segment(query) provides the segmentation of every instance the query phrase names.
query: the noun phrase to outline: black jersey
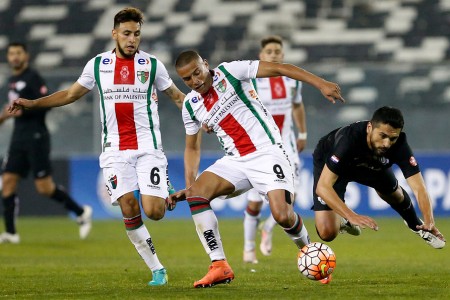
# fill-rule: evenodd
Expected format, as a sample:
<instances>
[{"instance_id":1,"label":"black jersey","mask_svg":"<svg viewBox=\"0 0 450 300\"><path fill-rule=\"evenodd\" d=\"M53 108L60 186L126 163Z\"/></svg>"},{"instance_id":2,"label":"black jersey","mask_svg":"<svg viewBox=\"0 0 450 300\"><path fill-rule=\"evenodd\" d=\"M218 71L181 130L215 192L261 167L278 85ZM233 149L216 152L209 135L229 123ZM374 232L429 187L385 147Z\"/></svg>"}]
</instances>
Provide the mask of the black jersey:
<instances>
[{"instance_id":1,"label":"black jersey","mask_svg":"<svg viewBox=\"0 0 450 300\"><path fill-rule=\"evenodd\" d=\"M9 77L8 86L9 90L8 95L9 102L19 98L24 98L33 100L47 95L47 88L45 82L41 76L35 71L33 69L27 68L24 72L16 76ZM34 109L32 110L23 110L21 115L14 118L14 126L13 135L11 140L12 142L19 141L28 140L37 136L44 135L48 135L48 131L45 122L46 113L49 109Z\"/></svg>"},{"instance_id":2,"label":"black jersey","mask_svg":"<svg viewBox=\"0 0 450 300\"><path fill-rule=\"evenodd\" d=\"M313 155L315 163L324 164L333 172L339 176L350 177L355 168L367 168L376 171L386 170L394 164L398 165L402 172L405 178L409 177L420 172L419 166L414 157L411 149L407 142L405 133L401 132L395 144L385 153L381 156L374 155L367 145L367 134L366 130L368 121L360 121L337 129L324 136L319 142Z\"/></svg>"}]
</instances>

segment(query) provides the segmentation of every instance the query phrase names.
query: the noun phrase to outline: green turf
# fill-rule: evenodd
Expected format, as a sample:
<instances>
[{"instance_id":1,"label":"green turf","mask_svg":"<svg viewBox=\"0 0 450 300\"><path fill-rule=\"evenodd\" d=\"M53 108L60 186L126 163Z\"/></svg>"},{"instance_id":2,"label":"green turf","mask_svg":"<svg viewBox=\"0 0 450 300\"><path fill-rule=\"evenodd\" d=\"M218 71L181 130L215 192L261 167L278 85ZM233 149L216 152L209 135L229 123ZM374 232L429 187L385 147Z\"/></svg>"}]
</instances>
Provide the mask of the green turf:
<instances>
[{"instance_id":1,"label":"green turf","mask_svg":"<svg viewBox=\"0 0 450 300\"><path fill-rule=\"evenodd\" d=\"M80 241L77 237L77 226L68 218L21 218L18 223L22 241L20 245L0 244L0 298L33 299L262 299L449 299L450 265L449 252L450 246L441 250L432 249L405 227L399 218L377 218L381 229L377 232L365 230L360 237L343 235L329 244L337 255L337 266L332 283L325 285L306 279L296 269L296 248L278 227L274 235L274 248L272 256L264 257L258 253L259 265L242 264L242 249L243 245L242 220L220 219L220 227L227 257L236 277L232 283L207 289L193 289L192 284L206 273L209 261L197 237L192 220L165 220L157 222L146 221L160 259L169 272L169 287L147 287L147 283L151 278L150 273L127 238L123 225L120 220L94 222L93 231L86 241ZM450 218L439 218L436 223L445 236L450 237ZM311 218L305 221L313 241L318 241Z\"/></svg>"}]
</instances>

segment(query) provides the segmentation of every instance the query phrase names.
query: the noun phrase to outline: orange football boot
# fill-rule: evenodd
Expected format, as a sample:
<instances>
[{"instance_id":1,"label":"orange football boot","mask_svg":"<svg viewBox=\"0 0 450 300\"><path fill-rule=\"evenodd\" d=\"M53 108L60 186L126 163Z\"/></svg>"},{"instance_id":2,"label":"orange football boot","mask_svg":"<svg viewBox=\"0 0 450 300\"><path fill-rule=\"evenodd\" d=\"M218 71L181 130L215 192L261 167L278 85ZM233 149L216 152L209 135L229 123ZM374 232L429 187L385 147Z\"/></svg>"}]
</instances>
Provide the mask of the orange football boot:
<instances>
[{"instance_id":1,"label":"orange football boot","mask_svg":"<svg viewBox=\"0 0 450 300\"><path fill-rule=\"evenodd\" d=\"M226 283L230 283L234 278L234 273L229 265L226 260L222 260L218 261L214 261L209 267L209 272L201 279L193 283L195 288L200 288L211 287L218 284Z\"/></svg>"}]
</instances>

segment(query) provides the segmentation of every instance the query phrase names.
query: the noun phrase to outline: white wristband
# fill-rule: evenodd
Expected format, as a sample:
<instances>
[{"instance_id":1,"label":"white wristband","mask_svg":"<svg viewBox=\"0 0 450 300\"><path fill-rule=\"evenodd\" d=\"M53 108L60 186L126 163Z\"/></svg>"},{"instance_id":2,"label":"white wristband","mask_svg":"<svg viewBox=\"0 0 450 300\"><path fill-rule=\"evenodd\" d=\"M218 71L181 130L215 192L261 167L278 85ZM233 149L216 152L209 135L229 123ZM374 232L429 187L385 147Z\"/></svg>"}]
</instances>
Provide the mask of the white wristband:
<instances>
[{"instance_id":1,"label":"white wristband","mask_svg":"<svg viewBox=\"0 0 450 300\"><path fill-rule=\"evenodd\" d=\"M297 138L301 140L306 140L307 138L307 132L299 132Z\"/></svg>"}]
</instances>

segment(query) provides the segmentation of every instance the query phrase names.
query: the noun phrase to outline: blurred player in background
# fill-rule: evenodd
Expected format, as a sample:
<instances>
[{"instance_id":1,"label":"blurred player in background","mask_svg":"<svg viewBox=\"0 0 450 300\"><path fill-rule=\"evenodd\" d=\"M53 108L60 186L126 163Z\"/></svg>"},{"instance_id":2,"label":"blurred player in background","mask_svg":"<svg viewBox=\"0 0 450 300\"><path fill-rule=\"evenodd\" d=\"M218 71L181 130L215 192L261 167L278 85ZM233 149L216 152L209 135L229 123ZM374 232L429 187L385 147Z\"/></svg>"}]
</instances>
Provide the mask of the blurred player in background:
<instances>
[{"instance_id":1,"label":"blurred player in background","mask_svg":"<svg viewBox=\"0 0 450 300\"><path fill-rule=\"evenodd\" d=\"M282 137L284 148L294 169L294 193L300 189L300 182L299 178L300 166L300 161L298 153L305 149L307 136L305 110L301 93L302 83L285 76L277 76L279 77L257 78L252 80L259 98L273 118L280 131ZM244 247L243 258L244 262L253 263L257 263L255 247L255 238L264 197L258 193L255 189L251 189L247 194L248 203L244 216ZM261 39L261 47L259 57L261 61L282 63L284 59L283 44L281 37L277 36L269 36ZM264 222L260 224L261 232L261 238L260 249L263 255L270 256L272 249L272 231L277 223L271 214ZM298 135L295 134L294 124L298 131Z\"/></svg>"},{"instance_id":2,"label":"blurred player in background","mask_svg":"<svg viewBox=\"0 0 450 300\"><path fill-rule=\"evenodd\" d=\"M431 202L418 164L407 141L406 134L402 132L404 121L401 111L391 107L382 107L375 111L370 121L360 121L341 128L336 129L320 139L313 154L314 170L314 184L313 193L316 228L320 238L325 241L333 241L341 230L354 235L360 235L360 227L378 230L378 225L372 218L357 214L345 205L344 196L347 184L352 181L374 188L378 195L392 207L404 220L408 227L428 244L434 248L443 248L446 240L435 226ZM424 220L423 222L417 215L409 195L399 184L391 168L393 164L398 165L416 198Z\"/></svg>"},{"instance_id":3,"label":"blurred player in background","mask_svg":"<svg viewBox=\"0 0 450 300\"><path fill-rule=\"evenodd\" d=\"M164 217L167 208L165 200L168 196L167 160L162 148L156 89L162 91L174 101L180 109L185 95L175 86L163 64L154 56L139 50L143 13L135 8L125 8L115 15L112 37L116 44L116 49L99 54L88 62L78 80L70 88L33 101L22 99L16 100L9 108L13 111L22 108L36 108L60 106L69 104L79 99L93 89L96 84L100 95L100 111L102 123L102 152L100 156L100 164L112 204L120 206L128 237L144 261L152 272L152 279L148 284L152 286L166 285L168 281L167 271L159 260L151 237L141 217L140 205L134 194L134 190L140 190L143 210L149 219L158 220Z\"/></svg>"},{"instance_id":4,"label":"blurred player in background","mask_svg":"<svg viewBox=\"0 0 450 300\"><path fill-rule=\"evenodd\" d=\"M194 287L208 287L221 283L227 283L234 279L234 274L226 259L219 232L217 218L210 205L212 199L245 191L253 187L261 194L267 195L273 216L299 249L310 242L307 230L300 216L293 209L294 186L293 181L293 169L283 146L279 129L260 101L251 80L260 77L287 76L293 79L304 81L319 89L328 100L334 103L336 99L342 100L339 85L324 80L296 66L262 61L235 61L222 64L210 71L208 63L196 51L185 51L178 56L175 64L177 73L192 91L185 98L182 113L186 134L186 141L184 161L185 167L186 190L179 191L170 197L171 201L187 200L200 240L212 263L207 274L201 279L194 283ZM203 126L215 132L225 152L225 156L217 161L197 177L200 158L200 140L199 135Z\"/></svg>"},{"instance_id":5,"label":"blurred player in background","mask_svg":"<svg viewBox=\"0 0 450 300\"><path fill-rule=\"evenodd\" d=\"M17 190L20 179L26 177L31 169L33 173L35 186L38 193L63 204L66 209L76 215L79 226L79 235L81 239L86 239L91 229L92 208L88 205L82 206L75 202L62 186L56 185L51 174L50 149L50 137L45 120L48 108L31 111L19 111L13 114L8 113L6 104L0 115L0 124L9 118L14 118L14 127L8 152L2 164L2 179L3 183L2 196L4 211L5 232L0 234L0 243L20 243L20 237L17 232L16 223L19 207L19 198L17 194ZM7 59L13 75L8 80L8 97L10 102L22 97L34 99L47 95L47 87L39 73L29 67L29 54L24 43L10 43L7 48Z\"/></svg>"}]
</instances>

